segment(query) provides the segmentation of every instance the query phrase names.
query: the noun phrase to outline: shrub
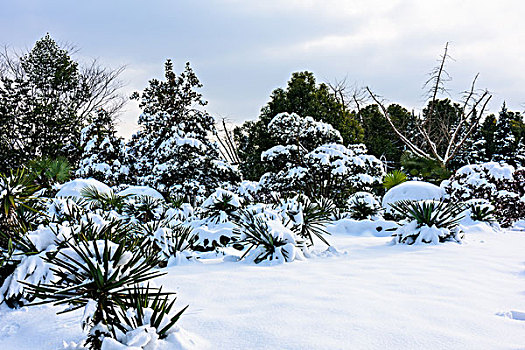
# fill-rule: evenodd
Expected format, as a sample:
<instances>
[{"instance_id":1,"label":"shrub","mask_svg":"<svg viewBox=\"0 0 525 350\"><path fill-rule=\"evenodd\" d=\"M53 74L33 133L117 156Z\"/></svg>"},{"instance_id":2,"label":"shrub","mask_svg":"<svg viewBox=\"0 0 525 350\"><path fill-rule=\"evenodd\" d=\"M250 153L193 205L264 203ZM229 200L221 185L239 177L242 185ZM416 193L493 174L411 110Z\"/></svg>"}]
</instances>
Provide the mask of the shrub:
<instances>
[{"instance_id":1,"label":"shrub","mask_svg":"<svg viewBox=\"0 0 525 350\"><path fill-rule=\"evenodd\" d=\"M463 213L465 208L463 204L450 202L429 200L425 201L415 201L405 200L390 204L393 210L406 218L406 222L394 232L394 243L412 244L417 243L432 243L436 244L448 240L452 240L461 241L462 233L458 226L459 221L463 218Z\"/></svg>"},{"instance_id":2,"label":"shrub","mask_svg":"<svg viewBox=\"0 0 525 350\"><path fill-rule=\"evenodd\" d=\"M387 174L386 174L383 180L383 186L387 191L393 187L398 185L408 180L406 174L399 170L395 170L391 172Z\"/></svg>"},{"instance_id":3,"label":"shrub","mask_svg":"<svg viewBox=\"0 0 525 350\"><path fill-rule=\"evenodd\" d=\"M482 199L477 200L475 199L467 202L466 204L469 211L470 218L475 221L479 221L484 222L493 223L497 221L494 215L495 213L495 208L489 201Z\"/></svg>"},{"instance_id":4,"label":"shrub","mask_svg":"<svg viewBox=\"0 0 525 350\"><path fill-rule=\"evenodd\" d=\"M383 209L377 200L371 193L365 192L358 192L350 196L348 200L348 211L352 219L359 220L371 219L376 218L381 211Z\"/></svg>"},{"instance_id":5,"label":"shrub","mask_svg":"<svg viewBox=\"0 0 525 350\"><path fill-rule=\"evenodd\" d=\"M495 208L494 215L500 224L505 227L511 226L514 221L525 218L525 169L523 168L516 170L511 166L507 165L503 165L493 162L463 166L448 180L442 182L441 186L446 192L452 201L461 201L473 199L484 199L490 202Z\"/></svg>"},{"instance_id":6,"label":"shrub","mask_svg":"<svg viewBox=\"0 0 525 350\"><path fill-rule=\"evenodd\" d=\"M292 261L298 258L302 258L302 253L297 247L301 248L302 242L298 240L294 232L284 226L281 221L275 219L270 217L263 212L259 213L252 210L242 210L240 214L236 229L234 231L238 236L238 241L235 245L236 248L247 247L241 259L246 257L248 261L252 261L257 264L266 260L280 263Z\"/></svg>"}]
</instances>

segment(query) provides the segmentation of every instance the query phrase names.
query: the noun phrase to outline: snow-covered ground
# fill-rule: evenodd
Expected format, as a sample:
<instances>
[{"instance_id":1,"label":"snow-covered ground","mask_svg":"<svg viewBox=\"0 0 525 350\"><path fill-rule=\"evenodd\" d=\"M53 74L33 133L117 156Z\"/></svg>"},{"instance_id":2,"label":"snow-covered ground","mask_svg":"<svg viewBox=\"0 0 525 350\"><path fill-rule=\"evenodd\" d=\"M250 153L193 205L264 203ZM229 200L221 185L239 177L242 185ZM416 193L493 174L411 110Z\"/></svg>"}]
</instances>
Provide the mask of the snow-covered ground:
<instances>
[{"instance_id":1,"label":"snow-covered ground","mask_svg":"<svg viewBox=\"0 0 525 350\"><path fill-rule=\"evenodd\" d=\"M467 232L463 244L452 243L412 246L401 245L391 246L389 237L357 237L338 233L328 238L341 254L320 255L309 259L275 266L259 266L250 264L209 260L204 263L170 267L167 274L154 282L178 293L177 306L191 305L178 324L185 330L191 333L197 349L499 349L525 349L525 232L512 231L498 232ZM58 307L46 306L25 307L16 311L0 306L0 349L61 349L63 340L70 342L82 339L78 312L55 316Z\"/></svg>"}]
</instances>

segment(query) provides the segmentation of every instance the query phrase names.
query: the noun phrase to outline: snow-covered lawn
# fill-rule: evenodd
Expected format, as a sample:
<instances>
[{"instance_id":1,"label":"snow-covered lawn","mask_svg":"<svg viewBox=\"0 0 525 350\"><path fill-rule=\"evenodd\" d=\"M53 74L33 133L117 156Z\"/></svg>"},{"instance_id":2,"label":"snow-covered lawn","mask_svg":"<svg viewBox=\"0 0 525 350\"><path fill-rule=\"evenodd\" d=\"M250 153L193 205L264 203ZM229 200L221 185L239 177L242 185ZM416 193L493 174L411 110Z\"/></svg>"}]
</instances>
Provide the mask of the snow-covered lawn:
<instances>
[{"instance_id":1,"label":"snow-covered lawn","mask_svg":"<svg viewBox=\"0 0 525 350\"><path fill-rule=\"evenodd\" d=\"M178 325L195 336L195 348L224 349L525 349L525 232L509 231L505 233L483 232L468 232L463 244L451 243L418 246L388 245L389 237L356 237L336 234L328 238L341 254L321 256L276 266L258 266L244 263L208 261L203 263L167 268L168 274L154 281L170 290L178 292L177 307L190 306ZM56 349L62 347L62 340L75 341L82 339L78 312L55 316L56 308L48 306L27 307L13 311L1 306L0 311L0 349Z\"/></svg>"}]
</instances>

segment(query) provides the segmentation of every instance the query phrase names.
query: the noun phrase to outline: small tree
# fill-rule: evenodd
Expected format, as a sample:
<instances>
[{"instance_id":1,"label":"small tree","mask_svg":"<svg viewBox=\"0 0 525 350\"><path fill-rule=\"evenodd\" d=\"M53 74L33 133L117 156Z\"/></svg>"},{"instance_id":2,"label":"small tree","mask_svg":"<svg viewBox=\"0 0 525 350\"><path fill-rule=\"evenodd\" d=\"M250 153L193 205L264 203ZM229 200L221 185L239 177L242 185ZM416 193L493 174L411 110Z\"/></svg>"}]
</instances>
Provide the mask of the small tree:
<instances>
[{"instance_id":1,"label":"small tree","mask_svg":"<svg viewBox=\"0 0 525 350\"><path fill-rule=\"evenodd\" d=\"M444 84L448 77L445 67L448 56L448 42L438 65L430 74L425 86L430 86L428 93L429 98L427 107L423 114L415 117L415 125L418 132L415 138L408 135L395 124L391 115L378 96L367 87L367 91L371 97L380 107L388 122L396 134L412 153L417 156L436 160L446 167L464 145L465 141L469 138L476 129L482 119L486 107L491 98L490 93L486 90L479 95L475 89L475 85L478 75L474 79L470 89L464 93L463 102L457 106L453 116L449 115L449 108L443 109L437 95L446 91Z\"/></svg>"},{"instance_id":2,"label":"small tree","mask_svg":"<svg viewBox=\"0 0 525 350\"><path fill-rule=\"evenodd\" d=\"M173 69L173 63L168 59L165 65L165 82L153 79L141 95L135 93L132 98L141 99L140 107L144 110L139 119L140 130L133 136L129 146L128 162L133 175L139 183L147 184L172 197L182 197L191 202L203 200L217 187L226 182L236 181L239 177L235 169L220 158L217 144L210 141L208 135L215 132L214 118L202 109L207 103L196 90L203 86L187 62L184 72L177 76Z\"/></svg>"}]
</instances>

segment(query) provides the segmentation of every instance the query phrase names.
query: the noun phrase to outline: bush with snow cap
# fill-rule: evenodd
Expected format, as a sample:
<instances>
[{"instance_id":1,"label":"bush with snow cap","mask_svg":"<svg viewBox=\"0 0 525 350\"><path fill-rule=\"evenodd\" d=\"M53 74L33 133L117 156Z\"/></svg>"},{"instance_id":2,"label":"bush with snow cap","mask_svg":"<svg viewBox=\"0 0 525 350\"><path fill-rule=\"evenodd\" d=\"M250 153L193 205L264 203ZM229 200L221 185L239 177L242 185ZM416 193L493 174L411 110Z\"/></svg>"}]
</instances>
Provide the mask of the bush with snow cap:
<instances>
[{"instance_id":1,"label":"bush with snow cap","mask_svg":"<svg viewBox=\"0 0 525 350\"><path fill-rule=\"evenodd\" d=\"M412 200L403 200L391 204L392 210L404 218L399 227L394 230L392 243L397 244L409 244L407 245L427 243L436 244L441 242L450 241L460 242L463 237L463 233L458 225L464 214L465 208L463 203L429 200L416 201Z\"/></svg>"},{"instance_id":2,"label":"bush with snow cap","mask_svg":"<svg viewBox=\"0 0 525 350\"><path fill-rule=\"evenodd\" d=\"M382 208L380 204L374 195L368 192L357 192L350 196L347 202L347 207L349 214L352 219L359 220L364 220L375 219L379 218Z\"/></svg>"},{"instance_id":3,"label":"bush with snow cap","mask_svg":"<svg viewBox=\"0 0 525 350\"><path fill-rule=\"evenodd\" d=\"M426 200L439 200L445 197L445 191L441 188L428 182L418 181L407 181L393 187L387 191L382 200L382 205L386 212L392 214L391 205L396 202L406 200L413 200L417 201Z\"/></svg>"},{"instance_id":4,"label":"bush with snow cap","mask_svg":"<svg viewBox=\"0 0 525 350\"><path fill-rule=\"evenodd\" d=\"M495 207L494 214L499 223L505 227L511 226L513 222L525 217L525 168L516 169L509 165L492 162L472 165L467 165L457 170L455 174L448 180L442 181L441 186L452 201L466 201L472 199L484 199L488 201Z\"/></svg>"}]
</instances>

